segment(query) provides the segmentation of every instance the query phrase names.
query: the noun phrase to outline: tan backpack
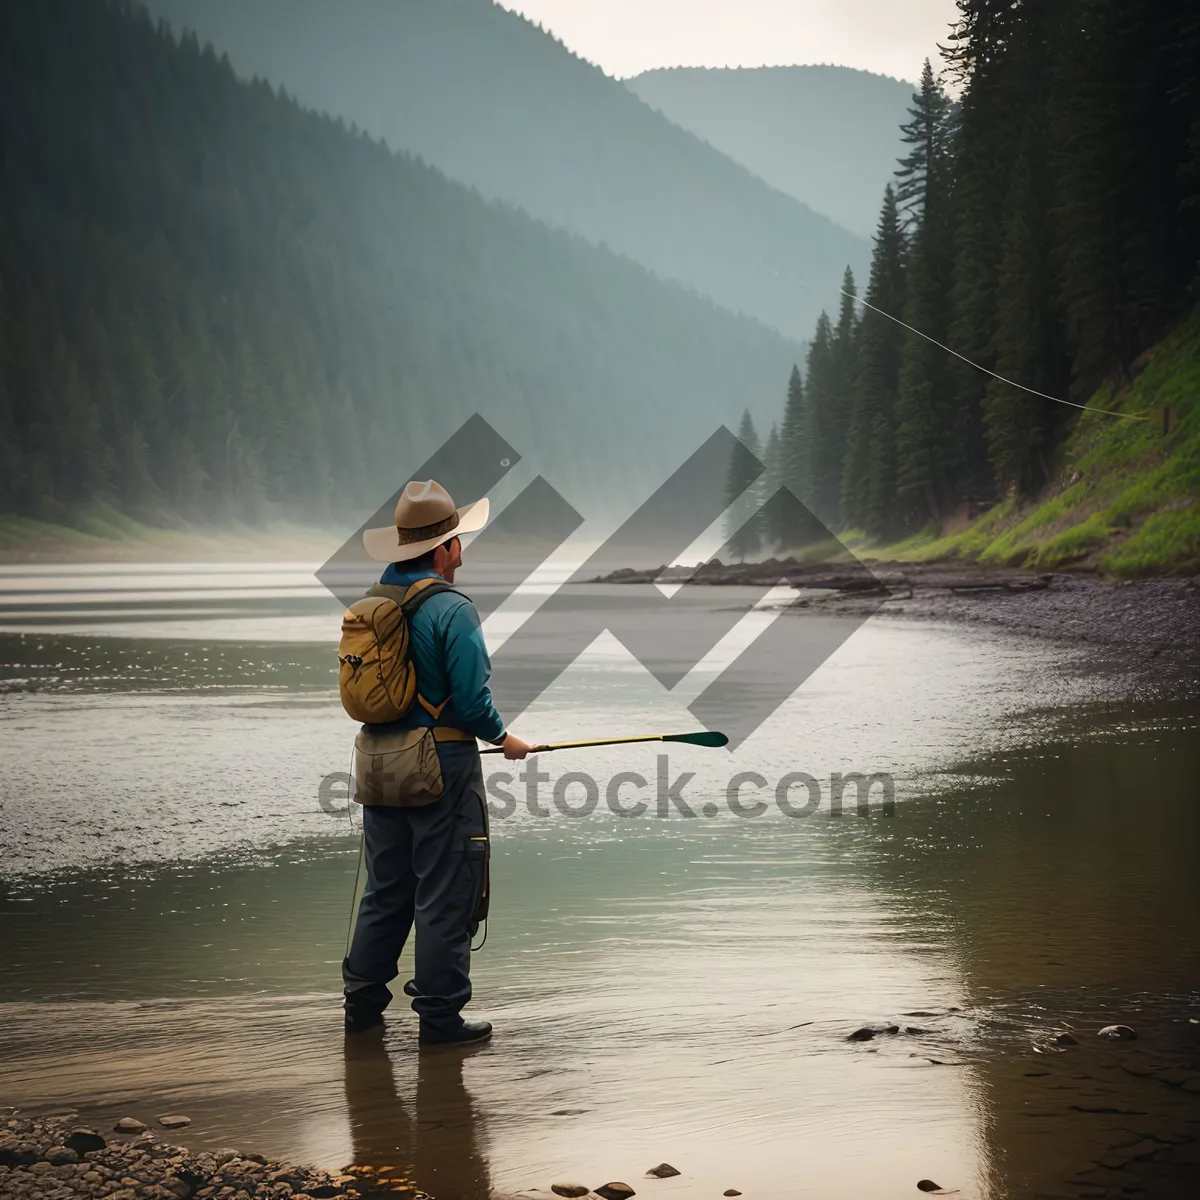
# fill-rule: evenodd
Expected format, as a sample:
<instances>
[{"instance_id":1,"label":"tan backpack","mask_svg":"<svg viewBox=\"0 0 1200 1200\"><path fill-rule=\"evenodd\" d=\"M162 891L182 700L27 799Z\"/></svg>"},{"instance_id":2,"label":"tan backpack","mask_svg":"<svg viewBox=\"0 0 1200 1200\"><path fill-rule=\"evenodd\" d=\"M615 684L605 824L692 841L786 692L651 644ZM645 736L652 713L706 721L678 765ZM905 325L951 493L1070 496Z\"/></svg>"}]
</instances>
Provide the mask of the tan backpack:
<instances>
[{"instance_id":1,"label":"tan backpack","mask_svg":"<svg viewBox=\"0 0 1200 1200\"><path fill-rule=\"evenodd\" d=\"M370 588L365 597L352 605L344 612L338 653L340 698L349 717L366 724L388 723L406 716L412 709L417 697L416 671L409 655L409 622L417 609L426 599L441 592L454 590L444 581L428 578L405 588L379 584Z\"/></svg>"}]
</instances>

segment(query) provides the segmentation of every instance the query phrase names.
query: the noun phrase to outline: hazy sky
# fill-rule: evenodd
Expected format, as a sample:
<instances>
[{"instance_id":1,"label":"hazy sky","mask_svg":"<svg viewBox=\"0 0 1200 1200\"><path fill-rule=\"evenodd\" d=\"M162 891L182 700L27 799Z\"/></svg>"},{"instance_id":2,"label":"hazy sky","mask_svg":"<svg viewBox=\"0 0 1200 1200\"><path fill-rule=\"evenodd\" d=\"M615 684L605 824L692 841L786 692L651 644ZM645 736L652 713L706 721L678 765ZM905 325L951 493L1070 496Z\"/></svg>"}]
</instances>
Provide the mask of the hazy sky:
<instances>
[{"instance_id":1,"label":"hazy sky","mask_svg":"<svg viewBox=\"0 0 1200 1200\"><path fill-rule=\"evenodd\" d=\"M617 77L626 77L656 66L747 66L828 63L850 66L915 81L925 56L937 61L936 44L944 39L957 10L953 0L498 0L503 5L550 29L571 49Z\"/></svg>"}]
</instances>

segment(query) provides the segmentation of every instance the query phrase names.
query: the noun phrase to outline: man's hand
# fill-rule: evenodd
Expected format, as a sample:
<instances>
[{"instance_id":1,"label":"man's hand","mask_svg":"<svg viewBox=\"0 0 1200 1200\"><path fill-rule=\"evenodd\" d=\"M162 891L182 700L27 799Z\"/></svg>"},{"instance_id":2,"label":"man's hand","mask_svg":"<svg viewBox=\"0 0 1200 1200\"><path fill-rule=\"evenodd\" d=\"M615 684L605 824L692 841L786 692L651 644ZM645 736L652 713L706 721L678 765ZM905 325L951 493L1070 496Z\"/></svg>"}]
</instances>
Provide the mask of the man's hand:
<instances>
[{"instance_id":1,"label":"man's hand","mask_svg":"<svg viewBox=\"0 0 1200 1200\"><path fill-rule=\"evenodd\" d=\"M530 744L508 732L502 745L504 757L509 760L523 760L533 748Z\"/></svg>"}]
</instances>

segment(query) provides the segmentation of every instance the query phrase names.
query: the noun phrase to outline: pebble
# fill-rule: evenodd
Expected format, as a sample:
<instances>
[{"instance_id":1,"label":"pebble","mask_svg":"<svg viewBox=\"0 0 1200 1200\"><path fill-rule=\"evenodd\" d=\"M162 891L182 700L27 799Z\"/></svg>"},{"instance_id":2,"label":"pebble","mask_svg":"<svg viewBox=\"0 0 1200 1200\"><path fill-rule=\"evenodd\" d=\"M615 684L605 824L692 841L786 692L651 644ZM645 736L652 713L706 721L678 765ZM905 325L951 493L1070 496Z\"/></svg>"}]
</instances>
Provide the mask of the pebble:
<instances>
[{"instance_id":1,"label":"pebble","mask_svg":"<svg viewBox=\"0 0 1200 1200\"><path fill-rule=\"evenodd\" d=\"M1079 1044L1076 1038L1068 1032L1060 1032L1053 1037L1053 1043L1059 1046L1073 1046Z\"/></svg>"},{"instance_id":2,"label":"pebble","mask_svg":"<svg viewBox=\"0 0 1200 1200\"><path fill-rule=\"evenodd\" d=\"M191 1124L191 1118L183 1115L173 1115L169 1114L160 1116L157 1119L159 1125L166 1129L174 1129L186 1127Z\"/></svg>"},{"instance_id":3,"label":"pebble","mask_svg":"<svg viewBox=\"0 0 1200 1200\"><path fill-rule=\"evenodd\" d=\"M726 1197L733 1197L742 1195L741 1191L731 1188L725 1190L722 1194Z\"/></svg>"},{"instance_id":4,"label":"pebble","mask_svg":"<svg viewBox=\"0 0 1200 1200\"><path fill-rule=\"evenodd\" d=\"M654 1167L650 1168L646 1173L648 1177L667 1178L677 1176L681 1174L679 1170L670 1164L663 1162Z\"/></svg>"},{"instance_id":5,"label":"pebble","mask_svg":"<svg viewBox=\"0 0 1200 1200\"><path fill-rule=\"evenodd\" d=\"M878 1034L895 1034L899 1032L899 1026L895 1024L883 1023L860 1027L847 1036L847 1040L854 1041L865 1041L873 1039Z\"/></svg>"},{"instance_id":6,"label":"pebble","mask_svg":"<svg viewBox=\"0 0 1200 1200\"><path fill-rule=\"evenodd\" d=\"M1137 1034L1131 1027L1119 1024L1103 1027L1098 1032L1098 1036L1110 1040L1136 1040Z\"/></svg>"},{"instance_id":7,"label":"pebble","mask_svg":"<svg viewBox=\"0 0 1200 1200\"><path fill-rule=\"evenodd\" d=\"M133 1117L122 1117L113 1127L115 1132L126 1134L138 1134L147 1130L147 1126L144 1123Z\"/></svg>"},{"instance_id":8,"label":"pebble","mask_svg":"<svg viewBox=\"0 0 1200 1200\"><path fill-rule=\"evenodd\" d=\"M91 1152L105 1149L107 1143L103 1137L94 1130L86 1128L74 1128L64 1140L64 1145L73 1150L81 1157Z\"/></svg>"},{"instance_id":9,"label":"pebble","mask_svg":"<svg viewBox=\"0 0 1200 1200\"><path fill-rule=\"evenodd\" d=\"M606 1200L626 1200L636 1194L635 1190L627 1183L616 1181L601 1186L594 1189L596 1194Z\"/></svg>"},{"instance_id":10,"label":"pebble","mask_svg":"<svg viewBox=\"0 0 1200 1200\"><path fill-rule=\"evenodd\" d=\"M566 1197L584 1197L588 1195L591 1189L585 1185L567 1182L551 1183L551 1191L556 1195Z\"/></svg>"}]
</instances>

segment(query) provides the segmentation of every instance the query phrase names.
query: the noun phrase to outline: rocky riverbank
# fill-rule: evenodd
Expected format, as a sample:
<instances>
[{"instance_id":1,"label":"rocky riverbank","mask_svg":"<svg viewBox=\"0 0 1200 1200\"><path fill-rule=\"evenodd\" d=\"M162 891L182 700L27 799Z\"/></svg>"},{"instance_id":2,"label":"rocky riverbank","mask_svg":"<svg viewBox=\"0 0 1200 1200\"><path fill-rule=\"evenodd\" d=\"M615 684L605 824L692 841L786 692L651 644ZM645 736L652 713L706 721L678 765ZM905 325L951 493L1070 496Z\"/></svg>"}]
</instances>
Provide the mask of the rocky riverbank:
<instances>
[{"instance_id":1,"label":"rocky riverbank","mask_svg":"<svg viewBox=\"0 0 1200 1200\"><path fill-rule=\"evenodd\" d=\"M6 1200L70 1200L100 1198L107 1200L253 1200L292 1197L296 1200L330 1200L334 1197L382 1194L378 1188L359 1190L355 1176L331 1174L232 1149L194 1154L185 1148L162 1141L138 1118L125 1118L110 1132L82 1125L75 1113L35 1116L12 1110L0 1127L0 1195ZM191 1122L184 1116L163 1116L158 1121L163 1130L183 1128ZM415 1189L392 1193L417 1197Z\"/></svg>"},{"instance_id":2,"label":"rocky riverbank","mask_svg":"<svg viewBox=\"0 0 1200 1200\"><path fill-rule=\"evenodd\" d=\"M846 563L802 564L791 558L758 563L722 564L717 559L696 568L659 568L655 570L620 570L592 582L611 584L648 584L656 579L708 586L768 587L788 584L802 593L788 604L789 609L860 615L865 612L912 620L931 620L996 627L1025 635L1115 648L1153 660L1163 656L1200 662L1200 579L1160 578L1118 582L1083 573L1053 573L952 563Z\"/></svg>"}]
</instances>

